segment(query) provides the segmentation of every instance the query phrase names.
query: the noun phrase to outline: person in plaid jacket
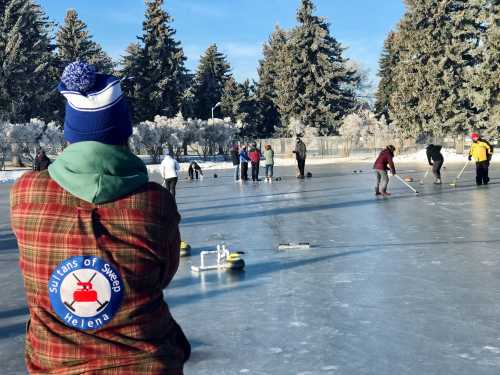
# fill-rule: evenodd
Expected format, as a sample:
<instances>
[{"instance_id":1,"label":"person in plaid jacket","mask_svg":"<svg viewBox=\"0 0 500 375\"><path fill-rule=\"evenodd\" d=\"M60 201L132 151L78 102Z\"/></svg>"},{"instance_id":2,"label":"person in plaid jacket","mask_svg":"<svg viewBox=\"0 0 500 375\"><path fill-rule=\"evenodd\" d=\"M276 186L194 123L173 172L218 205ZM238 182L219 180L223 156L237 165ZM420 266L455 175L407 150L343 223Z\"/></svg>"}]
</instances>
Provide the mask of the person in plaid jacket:
<instances>
[{"instance_id":1,"label":"person in plaid jacket","mask_svg":"<svg viewBox=\"0 0 500 375\"><path fill-rule=\"evenodd\" d=\"M158 184L149 181L146 168L142 161L129 151L126 143L132 132L130 114L117 78L96 73L92 66L76 61L65 69L58 89L67 99L64 134L69 145L46 171L27 173L16 182L11 192L11 219L13 230L17 238L30 318L26 334L26 365L30 374L182 374L184 364L190 356L190 345L182 330L172 317L163 296L163 290L171 281L178 268L180 239L178 225L180 218L175 202L169 192Z\"/></svg>"}]
</instances>

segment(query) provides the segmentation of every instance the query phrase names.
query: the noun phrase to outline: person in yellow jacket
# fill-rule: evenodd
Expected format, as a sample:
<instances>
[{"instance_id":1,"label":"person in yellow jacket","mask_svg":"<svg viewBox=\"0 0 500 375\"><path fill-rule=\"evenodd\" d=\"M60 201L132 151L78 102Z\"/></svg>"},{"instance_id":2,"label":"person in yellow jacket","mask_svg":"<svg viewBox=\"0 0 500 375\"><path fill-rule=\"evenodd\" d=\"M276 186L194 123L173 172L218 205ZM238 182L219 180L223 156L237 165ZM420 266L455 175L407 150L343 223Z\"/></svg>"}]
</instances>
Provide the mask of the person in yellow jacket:
<instances>
[{"instance_id":1,"label":"person in yellow jacket","mask_svg":"<svg viewBox=\"0 0 500 375\"><path fill-rule=\"evenodd\" d=\"M476 162L476 183L478 186L483 185L487 185L490 180L488 174L489 165L491 158L493 150L489 143L481 139L477 133L473 133L471 136L473 142L469 154L469 160L472 160L473 157Z\"/></svg>"}]
</instances>

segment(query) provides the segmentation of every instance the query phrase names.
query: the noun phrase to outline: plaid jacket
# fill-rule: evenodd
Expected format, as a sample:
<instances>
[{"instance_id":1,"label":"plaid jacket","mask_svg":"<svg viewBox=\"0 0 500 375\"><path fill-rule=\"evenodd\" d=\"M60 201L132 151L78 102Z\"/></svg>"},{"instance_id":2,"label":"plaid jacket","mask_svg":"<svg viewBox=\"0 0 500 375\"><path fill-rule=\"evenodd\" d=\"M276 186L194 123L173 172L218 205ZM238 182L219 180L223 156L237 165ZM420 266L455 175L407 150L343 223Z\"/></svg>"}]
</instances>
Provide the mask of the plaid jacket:
<instances>
[{"instance_id":1,"label":"plaid jacket","mask_svg":"<svg viewBox=\"0 0 500 375\"><path fill-rule=\"evenodd\" d=\"M34 374L155 374L182 374L183 364L189 355L190 347L182 331L170 314L162 293L177 271L179 260L179 215L172 197L157 183L148 183L132 194L110 203L93 205L73 196L64 190L45 172L28 172L16 182L11 192L11 222L20 250L20 267L23 274L30 315L26 338L26 360L28 371ZM62 261L74 256L97 256L113 265L121 276L124 286L123 299L118 311L111 321L98 330L80 331L65 325L54 312L48 294L48 282L52 272Z\"/></svg>"}]
</instances>

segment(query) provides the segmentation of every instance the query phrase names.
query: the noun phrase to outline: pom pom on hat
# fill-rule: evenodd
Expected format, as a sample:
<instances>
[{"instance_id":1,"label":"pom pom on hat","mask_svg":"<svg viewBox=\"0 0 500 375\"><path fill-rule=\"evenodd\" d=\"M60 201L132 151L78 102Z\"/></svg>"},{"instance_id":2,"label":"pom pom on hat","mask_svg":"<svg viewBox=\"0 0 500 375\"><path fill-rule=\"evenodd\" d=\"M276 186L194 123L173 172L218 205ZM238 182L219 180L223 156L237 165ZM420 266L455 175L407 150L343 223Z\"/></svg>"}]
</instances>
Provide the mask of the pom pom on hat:
<instances>
[{"instance_id":1,"label":"pom pom on hat","mask_svg":"<svg viewBox=\"0 0 500 375\"><path fill-rule=\"evenodd\" d=\"M61 80L64 84L68 90L75 91L82 93L90 91L94 85L96 81L96 71L95 66L81 61L75 61L67 66L64 70Z\"/></svg>"},{"instance_id":2,"label":"pom pom on hat","mask_svg":"<svg viewBox=\"0 0 500 375\"><path fill-rule=\"evenodd\" d=\"M479 134L477 133L473 133L472 132L471 137L473 140L475 139L478 139L479 138Z\"/></svg>"},{"instance_id":3,"label":"pom pom on hat","mask_svg":"<svg viewBox=\"0 0 500 375\"><path fill-rule=\"evenodd\" d=\"M65 113L64 134L65 139L71 143L90 141L94 141L112 145L125 144L132 133L132 120L127 101L122 91L119 78L111 75L97 73L94 66L81 61L76 61L66 66L57 89L67 100Z\"/></svg>"}]
</instances>

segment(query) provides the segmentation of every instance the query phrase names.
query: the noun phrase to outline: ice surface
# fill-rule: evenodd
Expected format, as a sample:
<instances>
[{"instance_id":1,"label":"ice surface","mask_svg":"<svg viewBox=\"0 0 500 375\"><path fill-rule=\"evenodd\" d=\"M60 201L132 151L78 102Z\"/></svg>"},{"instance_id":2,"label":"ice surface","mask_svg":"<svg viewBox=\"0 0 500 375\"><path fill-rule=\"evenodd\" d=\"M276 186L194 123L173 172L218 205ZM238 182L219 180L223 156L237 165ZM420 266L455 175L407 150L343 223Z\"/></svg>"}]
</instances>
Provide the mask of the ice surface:
<instances>
[{"instance_id":1,"label":"ice surface","mask_svg":"<svg viewBox=\"0 0 500 375\"><path fill-rule=\"evenodd\" d=\"M282 182L234 184L230 171L217 172L221 177L191 182L181 181L178 186L178 203L183 219L181 227L182 237L192 245L192 258L182 258L179 271L165 295L174 316L184 329L193 346L192 358L186 366L186 374L268 374L425 375L442 374L465 375L498 375L500 371L500 221L500 180L499 165L493 164L491 186L476 189L472 165L457 188L428 184L418 188L423 193L417 197L399 182L392 180L388 189L395 194L389 199L377 199L373 194L374 177L370 171L371 164L350 164L309 166L314 177L303 181L295 180L293 167L278 167L275 174L285 177ZM3 374L24 374L22 344L26 314L22 281L17 266L16 244L9 229L8 206L8 185L1 185L0 190L0 276L3 302L0 306L0 361ZM199 263L199 251L212 249L220 242L226 242L233 251L245 251L246 270L242 273L209 272L198 275L190 272L190 265ZM399 167L401 175L412 175L418 182L425 172L425 164L404 164ZM288 242L310 242L311 250L278 252L278 244ZM462 166L457 163L448 165L443 178L450 183ZM352 174L355 168L367 173Z\"/></svg>"}]
</instances>

